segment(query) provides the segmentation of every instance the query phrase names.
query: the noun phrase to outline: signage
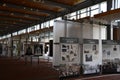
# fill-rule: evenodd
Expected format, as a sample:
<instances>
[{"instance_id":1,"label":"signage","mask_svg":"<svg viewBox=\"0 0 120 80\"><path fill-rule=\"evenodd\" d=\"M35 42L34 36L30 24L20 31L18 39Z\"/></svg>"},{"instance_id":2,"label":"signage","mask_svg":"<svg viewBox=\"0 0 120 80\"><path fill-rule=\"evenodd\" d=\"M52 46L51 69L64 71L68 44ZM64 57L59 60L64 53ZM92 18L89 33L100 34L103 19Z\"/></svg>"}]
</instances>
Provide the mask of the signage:
<instances>
[{"instance_id":1,"label":"signage","mask_svg":"<svg viewBox=\"0 0 120 80\"><path fill-rule=\"evenodd\" d=\"M77 38L63 37L60 37L60 43L66 43L71 44L80 42L79 41L79 39Z\"/></svg>"},{"instance_id":2,"label":"signage","mask_svg":"<svg viewBox=\"0 0 120 80\"><path fill-rule=\"evenodd\" d=\"M83 43L88 44L98 44L98 40L88 39L83 39Z\"/></svg>"},{"instance_id":3,"label":"signage","mask_svg":"<svg viewBox=\"0 0 120 80\"><path fill-rule=\"evenodd\" d=\"M119 41L113 40L102 40L102 44L112 44L110 45L114 44L112 45L117 44L115 45L119 44Z\"/></svg>"}]
</instances>

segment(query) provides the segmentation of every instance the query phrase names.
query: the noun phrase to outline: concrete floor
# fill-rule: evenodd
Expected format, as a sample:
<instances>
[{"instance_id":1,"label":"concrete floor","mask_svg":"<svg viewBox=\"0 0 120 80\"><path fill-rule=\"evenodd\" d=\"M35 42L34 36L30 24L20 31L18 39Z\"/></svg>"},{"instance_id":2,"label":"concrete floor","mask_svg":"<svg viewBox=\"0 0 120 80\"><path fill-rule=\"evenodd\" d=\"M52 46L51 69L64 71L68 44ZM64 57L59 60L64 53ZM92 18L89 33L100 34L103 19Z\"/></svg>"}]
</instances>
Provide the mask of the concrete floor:
<instances>
[{"instance_id":1,"label":"concrete floor","mask_svg":"<svg viewBox=\"0 0 120 80\"><path fill-rule=\"evenodd\" d=\"M32 65L29 60L25 65L25 61L22 59L12 58L4 57L0 57L0 80L59 80L59 75L58 71L54 70L52 67L52 63L45 60L44 62L44 60L40 60L40 62L38 65L37 61L33 61ZM75 78L71 78L61 79L64 80L120 80L120 74L110 74L102 75L96 74L98 75L83 75Z\"/></svg>"},{"instance_id":2,"label":"concrete floor","mask_svg":"<svg viewBox=\"0 0 120 80\"><path fill-rule=\"evenodd\" d=\"M22 60L14 59L10 58L0 57L0 80L59 80L59 76L58 72L53 69L51 65L51 63L43 61L40 61L40 64L37 64L37 62L32 63L32 64L29 62L28 61L26 65L25 62Z\"/></svg>"}]
</instances>

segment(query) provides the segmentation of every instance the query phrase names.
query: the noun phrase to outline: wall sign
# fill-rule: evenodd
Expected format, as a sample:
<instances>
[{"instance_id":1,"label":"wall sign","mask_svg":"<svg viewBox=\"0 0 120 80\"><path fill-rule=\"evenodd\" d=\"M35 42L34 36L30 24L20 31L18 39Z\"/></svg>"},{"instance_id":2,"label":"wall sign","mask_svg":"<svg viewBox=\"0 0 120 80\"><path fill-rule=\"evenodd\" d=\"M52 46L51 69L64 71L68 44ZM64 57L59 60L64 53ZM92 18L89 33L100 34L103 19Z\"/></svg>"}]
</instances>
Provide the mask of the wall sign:
<instances>
[{"instance_id":1,"label":"wall sign","mask_svg":"<svg viewBox=\"0 0 120 80\"><path fill-rule=\"evenodd\" d=\"M66 37L68 38L64 37L62 37L60 38L61 48L61 63L65 63L69 62L73 63L78 61L78 40L79 42L78 38L70 38Z\"/></svg>"}]
</instances>

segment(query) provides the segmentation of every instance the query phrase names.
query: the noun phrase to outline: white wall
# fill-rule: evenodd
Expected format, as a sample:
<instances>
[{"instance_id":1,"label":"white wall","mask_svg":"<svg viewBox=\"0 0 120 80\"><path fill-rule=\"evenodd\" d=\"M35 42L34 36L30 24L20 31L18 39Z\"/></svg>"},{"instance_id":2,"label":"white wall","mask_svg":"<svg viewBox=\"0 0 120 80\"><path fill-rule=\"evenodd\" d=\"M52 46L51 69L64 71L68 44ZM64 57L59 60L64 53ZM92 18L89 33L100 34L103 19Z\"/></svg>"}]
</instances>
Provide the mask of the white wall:
<instances>
[{"instance_id":1,"label":"white wall","mask_svg":"<svg viewBox=\"0 0 120 80\"><path fill-rule=\"evenodd\" d=\"M61 22L55 22L54 24L53 31L53 35L54 33L53 38L54 39L53 42L54 46L53 44L53 64L54 66L58 66L60 63L60 46L59 42L60 42L59 38L62 37L66 36L65 35L64 32L65 34L64 28L64 24ZM56 43L57 43L59 44L54 44Z\"/></svg>"},{"instance_id":2,"label":"white wall","mask_svg":"<svg viewBox=\"0 0 120 80\"><path fill-rule=\"evenodd\" d=\"M53 51L53 64L54 66L58 66L60 63L61 58L60 55L61 57L60 46L60 37L66 37L64 36L69 37L79 38L80 41L81 37L82 34L80 33L82 33L81 24L76 22L66 21L67 25L67 28L65 32L65 21L56 21L54 25L53 34L54 34L53 39L54 37L53 44L54 42ZM66 36L65 34L66 31Z\"/></svg>"},{"instance_id":3,"label":"white wall","mask_svg":"<svg viewBox=\"0 0 120 80\"><path fill-rule=\"evenodd\" d=\"M83 25L83 38L86 39L92 39L93 37L93 25L89 23L83 23L82 27Z\"/></svg>"},{"instance_id":4,"label":"white wall","mask_svg":"<svg viewBox=\"0 0 120 80\"><path fill-rule=\"evenodd\" d=\"M99 39L99 25L93 24L93 39ZM104 26L100 26L101 28L101 39L106 39L106 35L107 35L106 31L106 27Z\"/></svg>"}]
</instances>

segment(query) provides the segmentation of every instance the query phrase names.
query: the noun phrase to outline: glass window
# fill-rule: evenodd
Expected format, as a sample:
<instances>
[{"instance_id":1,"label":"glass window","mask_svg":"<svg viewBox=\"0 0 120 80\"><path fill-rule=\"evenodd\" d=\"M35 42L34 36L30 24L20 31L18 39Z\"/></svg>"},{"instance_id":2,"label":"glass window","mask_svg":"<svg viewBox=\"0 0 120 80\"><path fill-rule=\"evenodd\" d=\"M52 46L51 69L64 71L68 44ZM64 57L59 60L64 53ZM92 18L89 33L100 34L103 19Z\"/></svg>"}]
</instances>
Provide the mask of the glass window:
<instances>
[{"instance_id":1,"label":"glass window","mask_svg":"<svg viewBox=\"0 0 120 80\"><path fill-rule=\"evenodd\" d=\"M76 12L74 12L69 15L71 16L75 16L76 14Z\"/></svg>"},{"instance_id":2,"label":"glass window","mask_svg":"<svg viewBox=\"0 0 120 80\"><path fill-rule=\"evenodd\" d=\"M115 9L120 8L120 4L119 6L120 3L120 0L112 0L112 9Z\"/></svg>"},{"instance_id":3,"label":"glass window","mask_svg":"<svg viewBox=\"0 0 120 80\"><path fill-rule=\"evenodd\" d=\"M74 19L75 21L77 17L77 12L74 12L69 14L68 13L67 18L72 20Z\"/></svg>"},{"instance_id":4,"label":"glass window","mask_svg":"<svg viewBox=\"0 0 120 80\"><path fill-rule=\"evenodd\" d=\"M87 16L90 16L90 8L88 6L87 11Z\"/></svg>"},{"instance_id":5,"label":"glass window","mask_svg":"<svg viewBox=\"0 0 120 80\"><path fill-rule=\"evenodd\" d=\"M49 26L49 21L45 22L46 26L44 27L49 27L50 25Z\"/></svg>"},{"instance_id":6,"label":"glass window","mask_svg":"<svg viewBox=\"0 0 120 80\"><path fill-rule=\"evenodd\" d=\"M27 28L27 32L30 32L30 28Z\"/></svg>"},{"instance_id":7,"label":"glass window","mask_svg":"<svg viewBox=\"0 0 120 80\"><path fill-rule=\"evenodd\" d=\"M39 24L37 25L35 25L35 30L39 30L40 26Z\"/></svg>"},{"instance_id":8,"label":"glass window","mask_svg":"<svg viewBox=\"0 0 120 80\"><path fill-rule=\"evenodd\" d=\"M54 20L62 20L62 17L59 17Z\"/></svg>"},{"instance_id":9,"label":"glass window","mask_svg":"<svg viewBox=\"0 0 120 80\"><path fill-rule=\"evenodd\" d=\"M97 10L92 10L91 13L91 17L95 16L94 15L99 13L99 9L95 9Z\"/></svg>"},{"instance_id":10,"label":"glass window","mask_svg":"<svg viewBox=\"0 0 120 80\"><path fill-rule=\"evenodd\" d=\"M91 10L93 10L99 8L99 5L98 4L96 5L91 6Z\"/></svg>"},{"instance_id":11,"label":"glass window","mask_svg":"<svg viewBox=\"0 0 120 80\"><path fill-rule=\"evenodd\" d=\"M6 35L6 39L7 38L11 37L11 34L7 34L9 35Z\"/></svg>"},{"instance_id":12,"label":"glass window","mask_svg":"<svg viewBox=\"0 0 120 80\"><path fill-rule=\"evenodd\" d=\"M50 26L53 26L54 24L54 20L51 20L50 22Z\"/></svg>"},{"instance_id":13,"label":"glass window","mask_svg":"<svg viewBox=\"0 0 120 80\"><path fill-rule=\"evenodd\" d=\"M7 37L5 36L3 36L3 39Z\"/></svg>"},{"instance_id":14,"label":"glass window","mask_svg":"<svg viewBox=\"0 0 120 80\"><path fill-rule=\"evenodd\" d=\"M35 26L34 26L30 28L30 31L34 31L35 30Z\"/></svg>"},{"instance_id":15,"label":"glass window","mask_svg":"<svg viewBox=\"0 0 120 80\"><path fill-rule=\"evenodd\" d=\"M87 14L86 13L82 13L81 16L81 18L83 18L87 16Z\"/></svg>"},{"instance_id":16,"label":"glass window","mask_svg":"<svg viewBox=\"0 0 120 80\"><path fill-rule=\"evenodd\" d=\"M44 24L42 23L41 25L41 29L43 29L44 28Z\"/></svg>"},{"instance_id":17,"label":"glass window","mask_svg":"<svg viewBox=\"0 0 120 80\"><path fill-rule=\"evenodd\" d=\"M17 35L17 32L15 32L11 34L14 36Z\"/></svg>"},{"instance_id":18,"label":"glass window","mask_svg":"<svg viewBox=\"0 0 120 80\"><path fill-rule=\"evenodd\" d=\"M76 20L76 16L72 16L69 18L67 19Z\"/></svg>"},{"instance_id":19,"label":"glass window","mask_svg":"<svg viewBox=\"0 0 120 80\"><path fill-rule=\"evenodd\" d=\"M26 33L26 29L24 29L19 31L18 30L18 34Z\"/></svg>"},{"instance_id":20,"label":"glass window","mask_svg":"<svg viewBox=\"0 0 120 80\"><path fill-rule=\"evenodd\" d=\"M85 13L86 12L86 8L84 9L83 10L82 8L81 13Z\"/></svg>"},{"instance_id":21,"label":"glass window","mask_svg":"<svg viewBox=\"0 0 120 80\"><path fill-rule=\"evenodd\" d=\"M107 10L107 2L102 2L100 5L100 14L102 12L106 12Z\"/></svg>"},{"instance_id":22,"label":"glass window","mask_svg":"<svg viewBox=\"0 0 120 80\"><path fill-rule=\"evenodd\" d=\"M120 8L120 0L118 0L118 8Z\"/></svg>"},{"instance_id":23,"label":"glass window","mask_svg":"<svg viewBox=\"0 0 120 80\"><path fill-rule=\"evenodd\" d=\"M84 9L83 9L78 12L79 16L77 17L82 18L89 16L90 16L90 11L89 7Z\"/></svg>"}]
</instances>

